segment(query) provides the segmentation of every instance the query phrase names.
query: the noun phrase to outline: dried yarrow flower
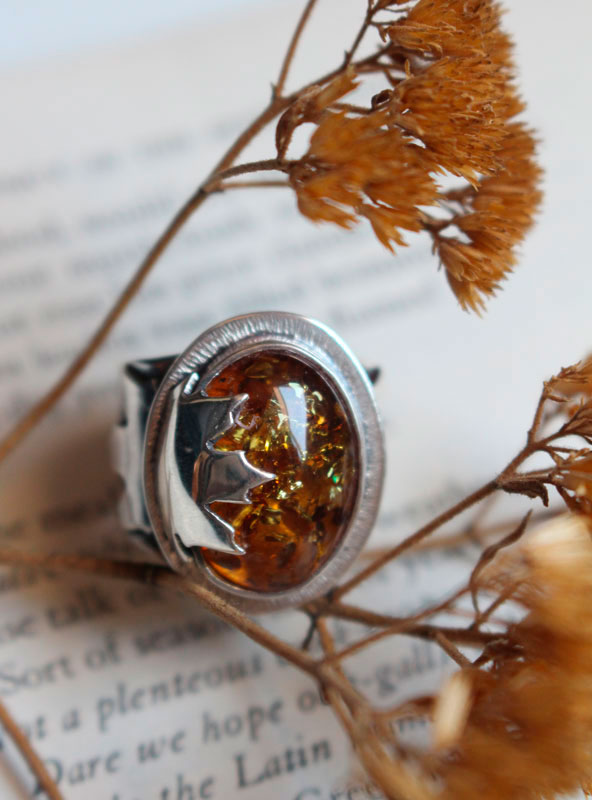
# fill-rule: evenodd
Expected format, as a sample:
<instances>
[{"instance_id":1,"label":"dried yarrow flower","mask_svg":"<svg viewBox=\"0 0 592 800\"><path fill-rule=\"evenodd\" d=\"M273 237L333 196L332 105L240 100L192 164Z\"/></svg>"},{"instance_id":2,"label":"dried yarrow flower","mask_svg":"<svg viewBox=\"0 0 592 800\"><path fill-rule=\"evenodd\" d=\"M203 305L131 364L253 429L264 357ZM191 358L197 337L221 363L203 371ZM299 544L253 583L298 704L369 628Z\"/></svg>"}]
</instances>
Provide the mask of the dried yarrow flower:
<instances>
[{"instance_id":1,"label":"dried yarrow flower","mask_svg":"<svg viewBox=\"0 0 592 800\"><path fill-rule=\"evenodd\" d=\"M545 384L545 388L548 395L553 396L558 400L569 399L579 399L582 403L592 398L592 354L582 361L570 366L563 368Z\"/></svg>"},{"instance_id":2,"label":"dried yarrow flower","mask_svg":"<svg viewBox=\"0 0 592 800\"><path fill-rule=\"evenodd\" d=\"M322 87L313 86L284 113L277 130L278 155L284 160L295 126L310 121L317 126L304 157L285 164L291 184L297 193L299 210L312 220L350 227L366 217L378 238L388 249L405 244L401 231L429 231L453 292L463 307L479 311L515 265L517 248L531 225L540 201L540 171L535 158L535 142L532 132L515 117L524 109L515 89L510 39L500 27L500 6L493 0L421 0L411 5L381 0L369 5L368 20L380 33L384 44L376 54L349 68ZM355 89L363 90L366 75L379 73L389 86L373 96L367 107L344 103L342 99ZM463 183L449 192L441 186L443 175L456 176ZM438 217L427 213L434 205L441 207Z\"/></svg>"},{"instance_id":3,"label":"dried yarrow flower","mask_svg":"<svg viewBox=\"0 0 592 800\"><path fill-rule=\"evenodd\" d=\"M544 383L533 422L528 434L526 443L519 460L521 466L535 454L546 456L551 462L550 466L544 466L542 461L534 468L523 471L507 470L498 477L497 485L505 491L540 498L545 505L549 504L549 487L555 489L569 510L586 516L592 525L592 356L578 363L561 369L559 373Z\"/></svg>"},{"instance_id":4,"label":"dried yarrow flower","mask_svg":"<svg viewBox=\"0 0 592 800\"><path fill-rule=\"evenodd\" d=\"M297 192L300 211L311 219L334 222L345 227L352 227L361 215L369 219L378 238L387 248L392 249L391 242L403 244L399 229L418 231L422 228L416 207L435 203L437 190L427 168L425 151L412 142L399 129L387 127L387 112L383 110L367 116L350 117L344 112L327 112L312 136L307 157L291 171L291 180Z\"/></svg>"},{"instance_id":5,"label":"dried yarrow flower","mask_svg":"<svg viewBox=\"0 0 592 800\"><path fill-rule=\"evenodd\" d=\"M357 751L363 763L386 796L411 800L496 800L547 800L573 793L592 780L592 750L589 739L592 728L592 545L590 524L582 517L565 515L533 533L519 545L489 565L480 576L480 588L493 597L512 602L515 621L497 622L491 639L479 656L451 676L435 698L424 698L425 713L432 725L432 747L407 749L405 757L389 756L389 732L374 725L358 740Z\"/></svg>"},{"instance_id":6,"label":"dried yarrow flower","mask_svg":"<svg viewBox=\"0 0 592 800\"><path fill-rule=\"evenodd\" d=\"M548 798L573 792L592 778L592 750L589 745L592 722L592 683L589 678L592 659L592 544L588 520L577 516L564 516L528 536L519 548L484 578L484 588L501 594L509 593L518 582L513 598L527 613L501 633L498 646L492 647L485 661L487 668L463 670L463 674L471 687L472 702L464 729L438 770L447 787L441 798Z\"/></svg>"}]
</instances>

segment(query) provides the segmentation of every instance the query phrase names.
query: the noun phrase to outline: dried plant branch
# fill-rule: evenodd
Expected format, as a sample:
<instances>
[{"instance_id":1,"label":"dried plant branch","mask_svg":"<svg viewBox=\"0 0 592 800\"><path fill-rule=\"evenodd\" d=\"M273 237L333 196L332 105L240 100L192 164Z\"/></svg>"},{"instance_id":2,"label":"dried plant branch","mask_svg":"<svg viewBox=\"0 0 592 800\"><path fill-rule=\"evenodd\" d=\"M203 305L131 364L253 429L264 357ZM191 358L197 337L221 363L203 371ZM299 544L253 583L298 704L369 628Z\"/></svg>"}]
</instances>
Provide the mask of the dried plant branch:
<instances>
[{"instance_id":1,"label":"dried plant branch","mask_svg":"<svg viewBox=\"0 0 592 800\"><path fill-rule=\"evenodd\" d=\"M495 480L485 484L473 493L439 515L403 541L374 560L366 567L336 589L333 594L333 599L336 601L355 588L389 563L417 545L423 540L445 524L489 496L499 488Z\"/></svg>"},{"instance_id":2,"label":"dried plant branch","mask_svg":"<svg viewBox=\"0 0 592 800\"><path fill-rule=\"evenodd\" d=\"M373 19L375 14L378 9L379 3L375 3L371 0L368 0L368 7L362 24L351 46L345 55L344 64L344 68L349 67Z\"/></svg>"},{"instance_id":3,"label":"dried plant branch","mask_svg":"<svg viewBox=\"0 0 592 800\"><path fill-rule=\"evenodd\" d=\"M276 158L268 159L245 163L217 171L204 185L204 191L208 192L215 191L221 182L241 175L264 171L286 171L288 165L283 164Z\"/></svg>"},{"instance_id":4,"label":"dried plant branch","mask_svg":"<svg viewBox=\"0 0 592 800\"><path fill-rule=\"evenodd\" d=\"M210 192L224 192L229 190L240 189L267 188L290 188L290 185L288 181L276 180L261 180L239 181L233 181L226 183L219 183L215 189L211 189Z\"/></svg>"},{"instance_id":5,"label":"dried plant branch","mask_svg":"<svg viewBox=\"0 0 592 800\"><path fill-rule=\"evenodd\" d=\"M37 754L31 744L28 738L15 721L3 702L0 699L0 724L12 740L32 771L40 787L50 800L63 800L63 797L56 784L48 772L43 762Z\"/></svg>"},{"instance_id":6,"label":"dried plant branch","mask_svg":"<svg viewBox=\"0 0 592 800\"><path fill-rule=\"evenodd\" d=\"M300 39L314 8L317 4L317 0L308 0L298 21L283 61L278 79L273 91L275 100L283 95L285 86L289 71L297 49Z\"/></svg>"},{"instance_id":7,"label":"dried plant branch","mask_svg":"<svg viewBox=\"0 0 592 800\"><path fill-rule=\"evenodd\" d=\"M289 645L263 628L233 606L217 596L205 587L191 582L165 566L132 562L115 561L75 555L58 555L20 552L2 549L0 553L0 564L26 566L45 570L72 571L85 572L110 578L128 580L165 588L172 589L195 599L205 608L226 623L236 628L249 638L289 661L307 673L317 675L316 662L307 654Z\"/></svg>"},{"instance_id":8,"label":"dried plant branch","mask_svg":"<svg viewBox=\"0 0 592 800\"><path fill-rule=\"evenodd\" d=\"M532 510L529 510L525 515L516 528L499 541L487 548L482 552L471 574L469 581L469 587L475 613L478 617L480 614L477 598L478 592L478 579L481 572L486 565L493 560L500 550L513 544L519 540L526 530L528 524L532 515Z\"/></svg>"},{"instance_id":9,"label":"dried plant branch","mask_svg":"<svg viewBox=\"0 0 592 800\"><path fill-rule=\"evenodd\" d=\"M473 666L469 659L468 660L443 631L438 631L435 635L435 640L453 661L458 664L461 668L466 669L470 668Z\"/></svg>"}]
</instances>

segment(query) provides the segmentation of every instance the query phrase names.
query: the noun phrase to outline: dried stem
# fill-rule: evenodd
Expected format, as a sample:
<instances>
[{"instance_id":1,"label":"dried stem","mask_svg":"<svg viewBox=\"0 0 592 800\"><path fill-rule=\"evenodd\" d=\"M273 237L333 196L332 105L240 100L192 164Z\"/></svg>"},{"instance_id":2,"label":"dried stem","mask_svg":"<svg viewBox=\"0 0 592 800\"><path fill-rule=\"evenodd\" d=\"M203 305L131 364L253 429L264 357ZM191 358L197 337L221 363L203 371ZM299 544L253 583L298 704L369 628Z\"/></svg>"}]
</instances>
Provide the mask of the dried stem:
<instances>
[{"instance_id":1,"label":"dried stem","mask_svg":"<svg viewBox=\"0 0 592 800\"><path fill-rule=\"evenodd\" d=\"M468 668L472 667L472 662L464 656L460 650L458 649L444 632L438 631L435 635L435 640L438 644L446 653L446 654L462 668Z\"/></svg>"},{"instance_id":2,"label":"dried stem","mask_svg":"<svg viewBox=\"0 0 592 800\"><path fill-rule=\"evenodd\" d=\"M274 89L274 98L276 99L282 96L290 68L301 37L307 23L318 0L308 0L306 5L298 21L283 61L277 83Z\"/></svg>"},{"instance_id":3,"label":"dried stem","mask_svg":"<svg viewBox=\"0 0 592 800\"><path fill-rule=\"evenodd\" d=\"M63 800L63 797L56 784L48 772L43 762L35 751L26 735L18 725L2 701L0 699L0 723L6 732L10 737L29 766L36 778L39 785L50 800Z\"/></svg>"},{"instance_id":4,"label":"dried stem","mask_svg":"<svg viewBox=\"0 0 592 800\"><path fill-rule=\"evenodd\" d=\"M344 63L344 68L347 68L352 62L352 60L356 53L371 23L376 10L376 8L372 1L373 0L368 0L368 6L364 20L362 25L358 31L353 43L349 50L346 53Z\"/></svg>"},{"instance_id":5,"label":"dried stem","mask_svg":"<svg viewBox=\"0 0 592 800\"><path fill-rule=\"evenodd\" d=\"M209 192L216 190L220 182L240 175L263 171L286 171L287 166L287 162L281 162L277 159L265 159L238 165L216 172L209 181L204 184L204 191Z\"/></svg>"},{"instance_id":6,"label":"dried stem","mask_svg":"<svg viewBox=\"0 0 592 800\"><path fill-rule=\"evenodd\" d=\"M226 183L219 183L216 188L209 191L213 192L225 192L229 190L240 189L267 188L291 188L289 181L275 180L253 180L249 181L234 181Z\"/></svg>"},{"instance_id":7,"label":"dried stem","mask_svg":"<svg viewBox=\"0 0 592 800\"><path fill-rule=\"evenodd\" d=\"M304 671L312 675L317 676L317 664L312 657L275 636L234 607L204 587L189 581L167 567L151 564L117 561L74 555L58 555L31 553L7 550L0 550L0 564L32 567L46 570L75 571L91 573L111 578L127 580L175 590L198 600L202 606L228 624L238 629L249 638L292 663Z\"/></svg>"},{"instance_id":8,"label":"dried stem","mask_svg":"<svg viewBox=\"0 0 592 800\"><path fill-rule=\"evenodd\" d=\"M389 563L420 542L446 523L486 498L499 488L496 479L486 484L444 512L397 545L375 559L365 568L337 588L332 595L332 600L338 600Z\"/></svg>"},{"instance_id":9,"label":"dried stem","mask_svg":"<svg viewBox=\"0 0 592 800\"><path fill-rule=\"evenodd\" d=\"M146 280L153 266L188 219L201 206L208 196L201 186L185 203L150 250L90 340L51 389L22 417L4 439L0 441L0 465L8 456L45 416L73 384L100 348L121 316Z\"/></svg>"},{"instance_id":10,"label":"dried stem","mask_svg":"<svg viewBox=\"0 0 592 800\"><path fill-rule=\"evenodd\" d=\"M505 548L518 541L524 533L530 520L532 513L530 509L514 530L500 540L484 550L473 569L469 580L469 584L473 606L476 615L479 616L480 612L478 605L478 577L483 569L497 554L501 549Z\"/></svg>"}]
</instances>

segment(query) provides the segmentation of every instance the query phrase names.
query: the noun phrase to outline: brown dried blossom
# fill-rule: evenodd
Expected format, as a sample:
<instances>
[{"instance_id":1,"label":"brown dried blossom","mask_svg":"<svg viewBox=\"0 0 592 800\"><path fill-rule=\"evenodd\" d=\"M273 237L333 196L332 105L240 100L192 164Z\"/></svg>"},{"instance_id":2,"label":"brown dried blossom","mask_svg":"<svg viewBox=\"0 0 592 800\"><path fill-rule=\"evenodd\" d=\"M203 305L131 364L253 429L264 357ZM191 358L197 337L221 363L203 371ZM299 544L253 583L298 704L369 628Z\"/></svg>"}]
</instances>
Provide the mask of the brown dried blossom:
<instances>
[{"instance_id":1,"label":"brown dried blossom","mask_svg":"<svg viewBox=\"0 0 592 800\"><path fill-rule=\"evenodd\" d=\"M483 2L483 0L419 0L406 15L393 24L385 26L387 35L403 49L424 55L466 57L476 56L494 58L501 66L508 67L512 48L510 38L500 29L501 9L499 2Z\"/></svg>"},{"instance_id":2,"label":"brown dried blossom","mask_svg":"<svg viewBox=\"0 0 592 800\"><path fill-rule=\"evenodd\" d=\"M312 137L307 157L291 170L291 181L297 192L299 209L305 215L316 221L330 221L345 227L352 227L361 215L369 220L378 238L387 248L392 249L391 241L403 245L400 229L419 231L422 227L416 206L434 204L436 197L436 186L426 167L425 153L399 130L387 128L388 113L383 110L368 116L348 117L345 112L327 112Z\"/></svg>"},{"instance_id":3,"label":"brown dried blossom","mask_svg":"<svg viewBox=\"0 0 592 800\"><path fill-rule=\"evenodd\" d=\"M558 430L544 437L544 450L551 456L555 465L548 477L549 484L554 485L570 510L583 514L592 520L592 356L578 363L562 369L545 384L539 405L540 430L559 420Z\"/></svg>"},{"instance_id":4,"label":"brown dried blossom","mask_svg":"<svg viewBox=\"0 0 592 800\"><path fill-rule=\"evenodd\" d=\"M324 114L317 101L313 113L302 113L303 97L285 112L278 127L278 155L284 159L294 128L306 120L317 124L305 156L285 166L301 212L313 220L351 227L364 217L369 220L379 241L389 249L406 244L401 231L429 231L451 287L463 308L479 311L515 265L516 250L532 223L541 198L533 135L524 124L514 119L524 108L515 90L510 40L500 27L500 6L491 0L421 0L403 11L398 3L371 3L368 16L386 42L377 55L359 63L356 81L350 64L345 82L343 73L327 84ZM374 96L367 108L334 102L362 84L365 76L378 72L386 78L389 88ZM464 183L448 192L438 182L444 174L459 177ZM397 21L380 22L379 13L388 9L401 13ZM428 216L427 208L438 205L445 217ZM314 87L314 97L320 98L321 87Z\"/></svg>"},{"instance_id":5,"label":"brown dried blossom","mask_svg":"<svg viewBox=\"0 0 592 800\"><path fill-rule=\"evenodd\" d=\"M358 721L359 731L354 740L358 756L385 796L397 800L474 800L475 796L488 800L547 800L575 792L592 779L592 752L588 743L592 726L592 547L590 523L580 516L564 516L536 531L506 555L492 563L479 579L479 589L500 603L498 610L511 601L516 621L499 622L481 647L470 646L480 654L470 660L449 641L446 647L460 663L460 669L446 681L437 695L406 702L402 707L376 717L367 714ZM389 721L403 717L424 717L431 724L431 743L423 748L404 744Z\"/></svg>"},{"instance_id":6,"label":"brown dried blossom","mask_svg":"<svg viewBox=\"0 0 592 800\"><path fill-rule=\"evenodd\" d=\"M580 517L558 519L528 539L498 573L489 574L483 588L498 595L509 594L524 611L524 616L501 633L498 643L490 648L487 669L470 667L462 671L470 699L462 712L456 741L449 741L447 749L440 752L436 769L446 788L439 797L460 800L464 798L548 798L573 792L592 778L592 752L588 744L592 727L592 683L589 676L592 663L592 544L589 524ZM520 587L512 589L518 579Z\"/></svg>"},{"instance_id":7,"label":"brown dried blossom","mask_svg":"<svg viewBox=\"0 0 592 800\"><path fill-rule=\"evenodd\" d=\"M454 223L465 237L465 242L457 237L446 238L436 233L434 245L446 269L448 281L463 307L477 310L484 307L484 298L493 295L516 262L516 249L533 223L533 217L542 197L538 187L541 173L534 158L535 143L532 136L520 122L508 124L502 150L497 154L505 166L499 173L482 179L477 189L469 189L462 198L463 212L455 216Z\"/></svg>"},{"instance_id":8,"label":"brown dried blossom","mask_svg":"<svg viewBox=\"0 0 592 800\"><path fill-rule=\"evenodd\" d=\"M514 461L497 479L497 487L509 493L523 494L529 497L541 499L545 505L549 505L549 489L554 489L570 511L581 514L589 518L592 525L592 356L582 361L562 369L554 376L544 383L533 422L528 434L526 445ZM551 461L549 465L520 472L516 468L522 465L535 454L545 456Z\"/></svg>"},{"instance_id":9,"label":"brown dried blossom","mask_svg":"<svg viewBox=\"0 0 592 800\"><path fill-rule=\"evenodd\" d=\"M587 358L573 365L563 368L545 384L545 393L550 397L555 397L558 401L569 398L578 398L582 402L592 398L592 356L588 356Z\"/></svg>"}]
</instances>

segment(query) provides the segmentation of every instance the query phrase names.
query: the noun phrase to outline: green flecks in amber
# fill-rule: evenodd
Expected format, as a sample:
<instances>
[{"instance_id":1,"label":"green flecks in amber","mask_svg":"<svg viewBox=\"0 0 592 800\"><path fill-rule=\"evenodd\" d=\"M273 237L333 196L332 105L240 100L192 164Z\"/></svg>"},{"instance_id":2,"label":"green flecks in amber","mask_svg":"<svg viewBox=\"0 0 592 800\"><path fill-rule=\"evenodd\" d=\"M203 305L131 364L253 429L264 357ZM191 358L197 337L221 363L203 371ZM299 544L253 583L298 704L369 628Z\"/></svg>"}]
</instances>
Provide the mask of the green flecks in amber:
<instances>
[{"instance_id":1,"label":"green flecks in amber","mask_svg":"<svg viewBox=\"0 0 592 800\"><path fill-rule=\"evenodd\" d=\"M342 404L334 390L317 371L292 355L274 352L264 352L239 359L221 371L206 387L207 394L214 398L246 393L248 397L235 426L216 442L216 449L226 451L243 450L250 463L276 477L251 490L249 504L215 502L211 509L235 528L235 541L245 549L245 555L237 556L204 549L203 554L207 564L222 578L238 586L260 592L276 592L291 589L305 582L325 563L338 544L348 524L356 500L358 461L357 440Z\"/></svg>"}]
</instances>

